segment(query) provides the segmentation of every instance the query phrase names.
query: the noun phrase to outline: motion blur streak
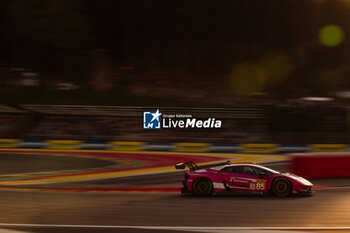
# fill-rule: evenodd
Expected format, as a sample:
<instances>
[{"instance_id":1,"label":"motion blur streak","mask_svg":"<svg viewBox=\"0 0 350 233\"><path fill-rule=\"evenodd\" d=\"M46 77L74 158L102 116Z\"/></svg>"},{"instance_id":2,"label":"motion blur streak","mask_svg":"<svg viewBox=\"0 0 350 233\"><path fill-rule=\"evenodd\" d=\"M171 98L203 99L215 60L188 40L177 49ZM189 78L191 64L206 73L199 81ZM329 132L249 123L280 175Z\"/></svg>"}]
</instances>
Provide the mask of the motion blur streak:
<instances>
[{"instance_id":1,"label":"motion blur streak","mask_svg":"<svg viewBox=\"0 0 350 233\"><path fill-rule=\"evenodd\" d=\"M278 198L262 196L241 195L233 196L220 196L209 198L198 198L191 196L182 196L178 194L106 194L60 193L15 192L5 191L0 191L0 200L2 204L2 211L7 214L0 215L0 222L83 225L91 224L92 218L94 225L164 226L181 226L228 227L235 226L260 227L349 227L350 205L349 198L350 190L320 190L312 197ZM275 221L279 219L284 221Z\"/></svg>"},{"instance_id":2,"label":"motion blur streak","mask_svg":"<svg viewBox=\"0 0 350 233\"><path fill-rule=\"evenodd\" d=\"M107 228L113 228L117 229L121 228L142 229L148 229L157 230L161 229L168 230L194 231L208 232L219 231L229 231L238 230L242 231L253 230L272 230L275 232L280 232L277 230L350 230L350 226L348 227L206 227L184 226L146 226L148 225L143 226L111 225L75 225L53 224L28 224L22 223L24 224L18 223L0 223L0 227L36 227L59 228L102 228L100 229Z\"/></svg>"},{"instance_id":3,"label":"motion blur streak","mask_svg":"<svg viewBox=\"0 0 350 233\"><path fill-rule=\"evenodd\" d=\"M102 0L0 0L0 221L5 229L35 233L181 233L181 231L227 233L309 231L350 231L350 174L344 172L335 179L331 174L330 163L320 169L323 180L309 180L318 188L313 195L310 183L289 184L288 180L274 180L258 170L249 175L254 182L253 186L241 186L242 190L262 188L262 181L287 194L290 188L310 192L310 198L298 195L282 198L276 198L266 193L224 195L215 193L211 198L202 198L170 191L178 190L183 179L201 184L182 172L176 172L174 165L188 160L201 165L226 161L266 163L284 168L275 170L289 172L289 164L282 164L296 153L350 151L350 0L281 0L277 1L245 0ZM220 122L220 128L192 127L167 127L163 122L179 122L189 117L197 122L213 119ZM54 225L11 226L4 223L29 223ZM350 163L342 161L335 169L350 170L342 164ZM158 118L158 130L143 126L155 124ZM159 112L154 119L148 119L150 112ZM314 172L309 166L301 169ZM210 181L201 182L210 188ZM229 185L222 180L216 183ZM228 180L235 176L228 174ZM69 228L61 225L75 225ZM98 226L88 228L82 225Z\"/></svg>"}]
</instances>

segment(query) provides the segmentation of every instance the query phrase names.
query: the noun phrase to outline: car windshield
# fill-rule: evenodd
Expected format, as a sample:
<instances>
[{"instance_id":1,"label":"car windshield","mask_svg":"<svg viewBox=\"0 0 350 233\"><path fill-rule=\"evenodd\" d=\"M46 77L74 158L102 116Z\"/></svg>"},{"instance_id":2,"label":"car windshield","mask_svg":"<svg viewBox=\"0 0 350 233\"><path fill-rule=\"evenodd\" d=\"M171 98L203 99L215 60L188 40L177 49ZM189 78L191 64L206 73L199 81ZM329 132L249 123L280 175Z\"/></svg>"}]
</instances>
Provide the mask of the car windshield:
<instances>
[{"instance_id":1,"label":"car windshield","mask_svg":"<svg viewBox=\"0 0 350 233\"><path fill-rule=\"evenodd\" d=\"M238 166L226 166L221 169L221 171L230 173L247 174L255 174L254 170L255 172L256 170L256 175L261 174L269 175L272 174L277 174L281 172L279 172L274 170L266 167L254 166L246 166L240 165ZM214 169L216 168L211 168Z\"/></svg>"},{"instance_id":2,"label":"car windshield","mask_svg":"<svg viewBox=\"0 0 350 233\"><path fill-rule=\"evenodd\" d=\"M265 171L272 172L270 173L277 174L281 172L279 172L274 170L266 167L258 167L261 169Z\"/></svg>"}]
</instances>

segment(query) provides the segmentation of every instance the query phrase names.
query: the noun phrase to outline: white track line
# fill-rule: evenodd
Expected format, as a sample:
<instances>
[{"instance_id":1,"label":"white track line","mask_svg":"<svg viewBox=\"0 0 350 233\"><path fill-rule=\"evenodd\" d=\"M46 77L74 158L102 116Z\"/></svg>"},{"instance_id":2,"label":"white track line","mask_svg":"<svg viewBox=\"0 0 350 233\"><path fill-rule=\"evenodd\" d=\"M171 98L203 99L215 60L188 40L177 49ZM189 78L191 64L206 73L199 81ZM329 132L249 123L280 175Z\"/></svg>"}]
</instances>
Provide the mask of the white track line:
<instances>
[{"instance_id":1,"label":"white track line","mask_svg":"<svg viewBox=\"0 0 350 233\"><path fill-rule=\"evenodd\" d=\"M217 231L228 230L350 230L350 226L336 227L327 226L323 227L210 227L188 226L143 226L121 225L80 225L58 224L36 224L14 223L0 223L0 227L33 227L56 228L100 228L98 229L106 228L110 228L119 229L123 228L128 229L139 229L162 230L178 230L189 231L193 230L197 231L202 230L207 231L211 230L212 231L219 230Z\"/></svg>"}]
</instances>

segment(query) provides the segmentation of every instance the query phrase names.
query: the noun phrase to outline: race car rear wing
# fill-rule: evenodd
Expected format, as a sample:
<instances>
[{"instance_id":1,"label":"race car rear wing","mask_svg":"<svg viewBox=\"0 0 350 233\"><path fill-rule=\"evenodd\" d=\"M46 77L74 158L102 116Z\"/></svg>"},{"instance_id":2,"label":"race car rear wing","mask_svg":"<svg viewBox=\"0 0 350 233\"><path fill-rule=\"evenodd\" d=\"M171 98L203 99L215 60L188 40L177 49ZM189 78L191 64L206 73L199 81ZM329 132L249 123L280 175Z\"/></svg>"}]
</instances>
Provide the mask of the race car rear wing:
<instances>
[{"instance_id":1,"label":"race car rear wing","mask_svg":"<svg viewBox=\"0 0 350 233\"><path fill-rule=\"evenodd\" d=\"M175 165L175 168L178 169L185 169L187 166L191 171L196 170L198 169L198 165L194 162L190 161L184 161L186 162L182 162Z\"/></svg>"},{"instance_id":2,"label":"race car rear wing","mask_svg":"<svg viewBox=\"0 0 350 233\"><path fill-rule=\"evenodd\" d=\"M225 165L230 164L230 161L223 162L214 164L210 164L206 165L198 166L195 162L191 161L186 161L176 164L175 167L177 169L185 169L187 167L192 171L200 169L203 169L212 167Z\"/></svg>"}]
</instances>

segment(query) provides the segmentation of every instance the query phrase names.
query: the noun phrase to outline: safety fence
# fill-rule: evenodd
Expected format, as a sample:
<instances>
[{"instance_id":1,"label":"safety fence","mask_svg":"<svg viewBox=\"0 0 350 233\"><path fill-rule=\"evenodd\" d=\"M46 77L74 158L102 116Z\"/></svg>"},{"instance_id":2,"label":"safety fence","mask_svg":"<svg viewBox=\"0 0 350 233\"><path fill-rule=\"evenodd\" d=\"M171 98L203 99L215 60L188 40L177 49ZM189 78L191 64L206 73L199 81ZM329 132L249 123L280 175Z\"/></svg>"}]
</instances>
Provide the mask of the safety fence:
<instances>
[{"instance_id":1,"label":"safety fence","mask_svg":"<svg viewBox=\"0 0 350 233\"><path fill-rule=\"evenodd\" d=\"M162 142L123 141L96 141L74 140L38 140L16 139L0 139L0 148L32 148L72 150L108 150L131 151L155 151L190 152L194 152L229 153L265 154L303 153L304 152L335 152L350 151L350 144L260 144L256 143L240 144L201 143L179 142L170 143Z\"/></svg>"}]
</instances>

